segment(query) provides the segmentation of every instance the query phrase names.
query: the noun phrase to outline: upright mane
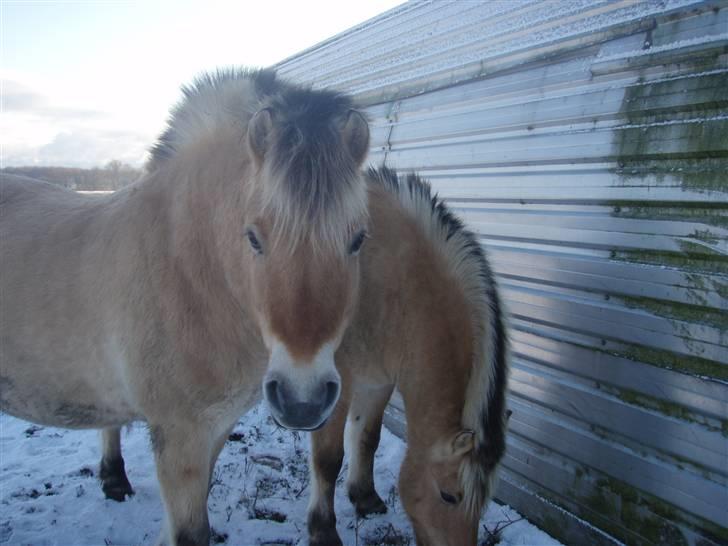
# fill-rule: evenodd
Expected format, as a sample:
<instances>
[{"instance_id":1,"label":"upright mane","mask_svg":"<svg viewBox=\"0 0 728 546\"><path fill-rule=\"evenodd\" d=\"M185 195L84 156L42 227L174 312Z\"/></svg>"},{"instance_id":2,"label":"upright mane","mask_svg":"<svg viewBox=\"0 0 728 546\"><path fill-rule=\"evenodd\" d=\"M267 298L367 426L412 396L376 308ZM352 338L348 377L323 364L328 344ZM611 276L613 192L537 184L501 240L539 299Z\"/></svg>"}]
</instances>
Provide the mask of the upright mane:
<instances>
[{"instance_id":1,"label":"upright mane","mask_svg":"<svg viewBox=\"0 0 728 546\"><path fill-rule=\"evenodd\" d=\"M162 168L204 136L222 134L235 140L241 154L252 153L246 145L250 121L257 112L265 111L270 115L271 131L265 135L266 183L258 197L261 210L269 210L283 229L290 233L302 233L306 228L319 230L318 236L324 240L343 239L349 235L340 225L347 218L366 214L366 192L360 177L359 166L368 148L368 133L364 116L356 111L350 96L327 90L315 90L279 80L273 70L225 69L199 76L191 85L182 87L183 99L172 109L167 127L152 149L147 168L149 172ZM354 111L361 121L355 134L347 134L348 121Z\"/></svg>"},{"instance_id":2,"label":"upright mane","mask_svg":"<svg viewBox=\"0 0 728 546\"><path fill-rule=\"evenodd\" d=\"M432 194L430 185L415 174L409 174L401 180L393 170L384 167L377 169L369 168L368 179L396 195L404 209L410 213L443 257L453 276L462 288L471 306L471 314L476 338L471 370L462 417L462 427L475 432L475 447L469 459L461 468L460 478L464 489L464 504L471 513L477 513L490 495L495 467L505 451L505 394L508 370L506 333L502 315L503 311L492 272L484 252L475 235L467 229L438 196Z\"/></svg>"}]
</instances>

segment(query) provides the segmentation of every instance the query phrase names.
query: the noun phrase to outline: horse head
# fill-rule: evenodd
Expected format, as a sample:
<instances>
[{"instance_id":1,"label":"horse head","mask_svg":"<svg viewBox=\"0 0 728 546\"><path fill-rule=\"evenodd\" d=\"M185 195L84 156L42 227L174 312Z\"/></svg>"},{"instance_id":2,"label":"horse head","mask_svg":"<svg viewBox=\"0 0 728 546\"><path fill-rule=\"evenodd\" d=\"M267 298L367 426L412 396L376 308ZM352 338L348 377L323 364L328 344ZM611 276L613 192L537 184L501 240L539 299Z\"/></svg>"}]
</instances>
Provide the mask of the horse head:
<instances>
[{"instance_id":1,"label":"horse head","mask_svg":"<svg viewBox=\"0 0 728 546\"><path fill-rule=\"evenodd\" d=\"M267 372L263 380L263 393L275 419L287 428L311 430L323 425L335 406L341 390L341 381L334 362L334 355L354 311L359 285L358 253L366 237L367 213L366 188L359 170L368 150L369 136L367 122L360 113L352 109L348 98L333 93L283 89L282 93L272 96L250 121L247 133L248 144L255 166L255 179L247 208L245 231L252 263L250 287L259 328L270 356Z\"/></svg>"}]
</instances>

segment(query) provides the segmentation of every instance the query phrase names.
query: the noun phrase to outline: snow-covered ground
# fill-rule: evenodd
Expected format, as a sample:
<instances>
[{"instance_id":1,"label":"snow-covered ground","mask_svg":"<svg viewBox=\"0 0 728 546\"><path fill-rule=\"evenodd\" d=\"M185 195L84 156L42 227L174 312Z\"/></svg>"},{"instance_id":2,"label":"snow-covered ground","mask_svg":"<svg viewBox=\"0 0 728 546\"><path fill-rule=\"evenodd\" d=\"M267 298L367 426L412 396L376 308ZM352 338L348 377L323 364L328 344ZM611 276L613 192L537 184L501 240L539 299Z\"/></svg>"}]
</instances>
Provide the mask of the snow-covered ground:
<instances>
[{"instance_id":1,"label":"snow-covered ground","mask_svg":"<svg viewBox=\"0 0 728 546\"><path fill-rule=\"evenodd\" d=\"M122 504L105 499L96 476L100 455L99 436L96 431L73 431L37 426L0 413L0 544L47 546L153 545L163 525L163 509L158 489L146 426L138 424L128 428L122 436L127 472L137 494ZM232 545L306 545L306 509L308 497L308 435L284 430L273 423L264 407L257 407L241 419L218 460L209 500L210 518L217 542ZM336 504L339 532L345 545L414 545L410 526L399 500L396 489L398 470L406 448L401 440L384 429L376 463L376 486L390 508L387 514L359 521L341 486L337 488ZM508 507L491 503L481 523L481 544L556 546L560 544L529 523Z\"/></svg>"}]
</instances>

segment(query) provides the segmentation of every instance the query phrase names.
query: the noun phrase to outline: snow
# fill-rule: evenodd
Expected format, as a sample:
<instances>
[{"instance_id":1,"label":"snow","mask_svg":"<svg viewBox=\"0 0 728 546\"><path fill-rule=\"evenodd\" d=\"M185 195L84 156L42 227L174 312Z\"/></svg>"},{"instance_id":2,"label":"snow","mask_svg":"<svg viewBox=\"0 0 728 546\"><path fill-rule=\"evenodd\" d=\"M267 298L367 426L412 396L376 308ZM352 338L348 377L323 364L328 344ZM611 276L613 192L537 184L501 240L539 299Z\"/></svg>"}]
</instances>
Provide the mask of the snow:
<instances>
[{"instance_id":1,"label":"snow","mask_svg":"<svg viewBox=\"0 0 728 546\"><path fill-rule=\"evenodd\" d=\"M124 545L151 545L156 543L163 525L163 509L158 489L146 427L141 424L132 425L121 435L128 476L137 494L122 504L105 499L96 476L100 450L99 434L95 431L75 431L38 426L0 413L0 544L43 546ZM217 463L208 504L215 540L230 545L306 545L306 511L308 499L308 435L279 428L273 423L264 407L258 406L240 420ZM405 452L405 443L385 429L375 463L375 479L378 491L390 508L386 515L358 521L339 478L336 496L338 529L345 545L381 545L385 537L398 539L397 544L414 544L410 526L396 492L398 469ZM560 544L529 523L509 507L491 503L481 522L481 542L498 530L499 541L490 543L503 545L554 546Z\"/></svg>"}]
</instances>

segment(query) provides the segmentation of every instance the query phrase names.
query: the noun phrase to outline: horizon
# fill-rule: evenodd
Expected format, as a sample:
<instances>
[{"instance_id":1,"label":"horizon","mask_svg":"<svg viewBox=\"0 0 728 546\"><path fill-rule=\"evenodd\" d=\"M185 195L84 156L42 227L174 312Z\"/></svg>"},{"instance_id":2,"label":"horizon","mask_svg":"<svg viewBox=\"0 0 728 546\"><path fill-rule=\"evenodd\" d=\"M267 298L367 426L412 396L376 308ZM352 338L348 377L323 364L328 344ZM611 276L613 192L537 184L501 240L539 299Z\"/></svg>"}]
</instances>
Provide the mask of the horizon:
<instances>
[{"instance_id":1,"label":"horizon","mask_svg":"<svg viewBox=\"0 0 728 546\"><path fill-rule=\"evenodd\" d=\"M141 2L136 0L92 1L34 1L0 0L0 167L38 166L95 168L116 160L141 169L150 148L165 128L169 113L181 96L180 89L197 75L227 66L268 67L401 4L403 0L374 0L365 3L312 0L304 4L284 1L243 3L214 0L203 3L196 0Z\"/></svg>"}]
</instances>

